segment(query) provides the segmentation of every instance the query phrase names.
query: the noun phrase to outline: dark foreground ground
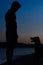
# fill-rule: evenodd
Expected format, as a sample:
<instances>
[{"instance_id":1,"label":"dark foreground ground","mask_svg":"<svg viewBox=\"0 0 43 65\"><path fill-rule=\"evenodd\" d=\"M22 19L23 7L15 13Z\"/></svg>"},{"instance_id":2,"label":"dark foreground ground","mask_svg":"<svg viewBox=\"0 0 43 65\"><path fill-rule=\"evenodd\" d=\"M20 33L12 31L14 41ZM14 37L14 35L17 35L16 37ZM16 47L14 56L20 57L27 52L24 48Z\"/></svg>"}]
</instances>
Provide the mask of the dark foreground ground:
<instances>
[{"instance_id":1,"label":"dark foreground ground","mask_svg":"<svg viewBox=\"0 0 43 65\"><path fill-rule=\"evenodd\" d=\"M15 61L14 59L12 63L14 63L11 65L34 65L34 58L35 54L29 54L31 55L26 55L16 59ZM36 65L43 65L43 56L41 56L39 60L39 63ZM3 63L3 64L0 65L10 65L12 64Z\"/></svg>"},{"instance_id":2,"label":"dark foreground ground","mask_svg":"<svg viewBox=\"0 0 43 65\"><path fill-rule=\"evenodd\" d=\"M15 61L14 59L12 63L14 63L11 65L30 65L34 65L34 60L35 54L29 54L31 55L27 55L21 56L21 57L16 59ZM43 65L43 55L42 53L39 59L39 61L37 65ZM12 64L6 64L8 63L6 62L0 65L10 65Z\"/></svg>"},{"instance_id":3,"label":"dark foreground ground","mask_svg":"<svg viewBox=\"0 0 43 65\"><path fill-rule=\"evenodd\" d=\"M12 63L14 63L12 65L34 65L34 60L35 54L31 54L29 55L25 55L21 57L16 59L15 61L14 59ZM40 54L39 52L40 56L39 61L37 65L43 65L43 45L41 45L40 50ZM22 47L28 47L28 45L26 46L27 45L18 44L19 48L20 47L24 46ZM1 64L2 65L10 65L12 64L8 64L6 63L8 62ZM2 46L3 46L3 45L2 44ZM6 46L5 45L5 47L6 47ZM31 46L30 45L30 47L31 47ZM32 47L33 47L33 46L32 45Z\"/></svg>"},{"instance_id":4,"label":"dark foreground ground","mask_svg":"<svg viewBox=\"0 0 43 65\"><path fill-rule=\"evenodd\" d=\"M16 59L17 60L13 60L13 64L11 65L33 65L34 54L29 54L31 55L26 55ZM0 64L3 65L7 65L7 63L2 63L4 64ZM10 65L10 64L9 63L9 65Z\"/></svg>"},{"instance_id":5,"label":"dark foreground ground","mask_svg":"<svg viewBox=\"0 0 43 65\"><path fill-rule=\"evenodd\" d=\"M29 48L34 47L34 44L29 44L21 43L17 43L15 47L20 47L20 48L24 47L22 48L31 47ZM6 48L7 46L7 42L0 42L0 48Z\"/></svg>"}]
</instances>

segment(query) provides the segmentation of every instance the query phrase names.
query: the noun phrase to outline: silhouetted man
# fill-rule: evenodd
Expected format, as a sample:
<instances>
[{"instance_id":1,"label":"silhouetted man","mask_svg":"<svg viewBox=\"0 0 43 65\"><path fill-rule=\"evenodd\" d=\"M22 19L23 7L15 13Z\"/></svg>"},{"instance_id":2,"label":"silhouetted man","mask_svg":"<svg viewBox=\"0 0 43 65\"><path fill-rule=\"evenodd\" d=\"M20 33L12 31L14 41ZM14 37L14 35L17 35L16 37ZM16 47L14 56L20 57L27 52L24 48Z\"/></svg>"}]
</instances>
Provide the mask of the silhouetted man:
<instances>
[{"instance_id":1,"label":"silhouetted man","mask_svg":"<svg viewBox=\"0 0 43 65\"><path fill-rule=\"evenodd\" d=\"M7 58L7 62L11 62L12 61L12 57L14 48L16 45L18 36L17 33L17 29L16 18L16 14L15 16L16 11L20 8L21 5L16 1L14 2L13 2L11 7L8 11L5 16L6 24L6 38L8 46L7 45L7 50L6 54Z\"/></svg>"},{"instance_id":2,"label":"silhouetted man","mask_svg":"<svg viewBox=\"0 0 43 65\"><path fill-rule=\"evenodd\" d=\"M33 41L35 44L35 54L34 61L34 65L37 65L40 57L40 46L41 44L40 39L37 35L36 37L32 37L30 38L32 43Z\"/></svg>"}]
</instances>

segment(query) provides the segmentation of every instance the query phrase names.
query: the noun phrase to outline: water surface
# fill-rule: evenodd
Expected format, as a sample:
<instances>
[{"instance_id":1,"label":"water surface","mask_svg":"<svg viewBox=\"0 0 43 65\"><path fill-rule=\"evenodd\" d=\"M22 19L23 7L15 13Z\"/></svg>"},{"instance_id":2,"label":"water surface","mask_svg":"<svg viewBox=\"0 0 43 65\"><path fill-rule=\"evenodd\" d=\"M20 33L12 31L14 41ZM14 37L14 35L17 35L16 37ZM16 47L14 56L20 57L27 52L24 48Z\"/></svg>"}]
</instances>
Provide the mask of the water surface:
<instances>
[{"instance_id":1,"label":"water surface","mask_svg":"<svg viewBox=\"0 0 43 65\"><path fill-rule=\"evenodd\" d=\"M34 48L15 48L15 49L13 53L13 58L11 59L15 59L22 56L23 55L31 54L34 53ZM0 64L7 61L6 56L6 50L8 49L4 48L0 48Z\"/></svg>"}]
</instances>

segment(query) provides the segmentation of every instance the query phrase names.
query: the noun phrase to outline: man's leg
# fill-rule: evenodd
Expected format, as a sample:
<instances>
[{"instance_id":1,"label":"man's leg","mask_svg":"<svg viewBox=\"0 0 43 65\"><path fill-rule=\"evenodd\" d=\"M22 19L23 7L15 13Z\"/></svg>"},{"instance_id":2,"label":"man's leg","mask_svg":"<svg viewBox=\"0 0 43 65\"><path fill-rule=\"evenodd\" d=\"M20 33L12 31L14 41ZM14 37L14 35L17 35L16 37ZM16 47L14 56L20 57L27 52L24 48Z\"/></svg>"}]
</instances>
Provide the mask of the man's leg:
<instances>
[{"instance_id":1,"label":"man's leg","mask_svg":"<svg viewBox=\"0 0 43 65\"><path fill-rule=\"evenodd\" d=\"M14 49L14 47L12 47L8 46L6 53L7 58L7 62L10 63L12 62L12 58Z\"/></svg>"}]
</instances>

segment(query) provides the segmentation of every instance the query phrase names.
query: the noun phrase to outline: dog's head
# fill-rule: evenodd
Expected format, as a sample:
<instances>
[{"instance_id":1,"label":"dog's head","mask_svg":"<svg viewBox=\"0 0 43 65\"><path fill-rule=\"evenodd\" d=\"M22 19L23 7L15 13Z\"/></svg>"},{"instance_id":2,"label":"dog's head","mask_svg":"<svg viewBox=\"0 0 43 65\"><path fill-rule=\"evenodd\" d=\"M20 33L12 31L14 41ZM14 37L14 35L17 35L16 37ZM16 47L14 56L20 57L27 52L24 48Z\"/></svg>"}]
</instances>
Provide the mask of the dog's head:
<instances>
[{"instance_id":1,"label":"dog's head","mask_svg":"<svg viewBox=\"0 0 43 65\"><path fill-rule=\"evenodd\" d=\"M31 42L35 42L37 45L37 43L40 44L40 40L38 36L37 37L33 37L29 38L31 39Z\"/></svg>"}]
</instances>

